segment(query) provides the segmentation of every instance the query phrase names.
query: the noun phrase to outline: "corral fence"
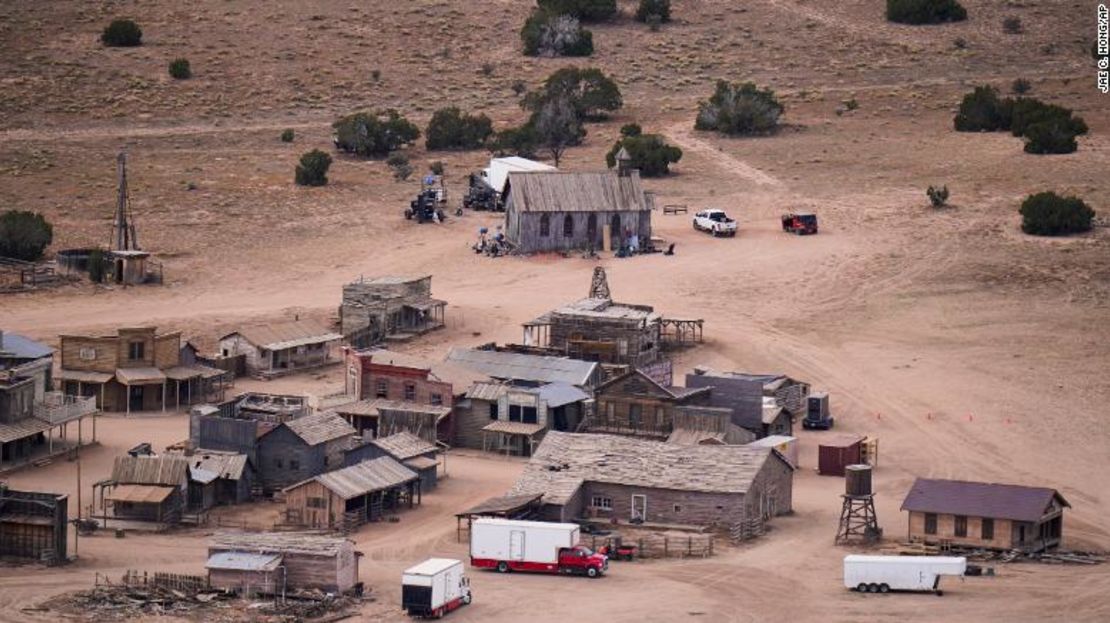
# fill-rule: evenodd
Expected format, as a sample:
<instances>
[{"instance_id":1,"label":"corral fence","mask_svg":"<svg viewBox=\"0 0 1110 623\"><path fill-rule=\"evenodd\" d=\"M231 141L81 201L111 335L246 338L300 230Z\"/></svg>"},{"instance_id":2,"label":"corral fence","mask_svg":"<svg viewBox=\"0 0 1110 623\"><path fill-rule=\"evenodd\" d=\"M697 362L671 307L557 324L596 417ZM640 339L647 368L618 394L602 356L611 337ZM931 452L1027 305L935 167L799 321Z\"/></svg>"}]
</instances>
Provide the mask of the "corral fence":
<instances>
[{"instance_id":1,"label":"corral fence","mask_svg":"<svg viewBox=\"0 0 1110 623\"><path fill-rule=\"evenodd\" d=\"M766 532L765 522L760 518L753 518L740 521L734 524L730 527L729 534L732 541L737 542L741 542L762 536Z\"/></svg>"},{"instance_id":2,"label":"corral fence","mask_svg":"<svg viewBox=\"0 0 1110 623\"><path fill-rule=\"evenodd\" d=\"M641 534L611 535L588 535L582 542L595 550L605 546L612 546L618 541L625 546L635 546L636 551L635 555L640 558L705 558L714 555L714 535L702 533L645 533Z\"/></svg>"},{"instance_id":3,"label":"corral fence","mask_svg":"<svg viewBox=\"0 0 1110 623\"><path fill-rule=\"evenodd\" d=\"M118 584L131 588L149 588L169 590L190 593L196 593L209 589L209 582L207 576L201 575L192 575L141 571L128 569L123 576ZM97 573L95 579L95 586L115 586L108 575Z\"/></svg>"}]
</instances>

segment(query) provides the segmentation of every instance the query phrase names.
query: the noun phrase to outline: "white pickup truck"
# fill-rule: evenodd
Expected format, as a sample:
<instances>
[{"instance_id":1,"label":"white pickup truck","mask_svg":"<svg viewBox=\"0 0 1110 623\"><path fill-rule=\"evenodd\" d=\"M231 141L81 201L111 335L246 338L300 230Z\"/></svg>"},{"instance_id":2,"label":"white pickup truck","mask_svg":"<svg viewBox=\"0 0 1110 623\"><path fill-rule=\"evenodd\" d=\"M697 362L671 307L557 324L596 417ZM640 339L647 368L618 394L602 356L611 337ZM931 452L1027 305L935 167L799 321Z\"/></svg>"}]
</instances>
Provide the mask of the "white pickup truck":
<instances>
[{"instance_id":1,"label":"white pickup truck","mask_svg":"<svg viewBox=\"0 0 1110 623\"><path fill-rule=\"evenodd\" d=\"M715 236L735 236L737 229L737 224L735 220L729 217L723 210L713 209L706 209L695 214L693 221L693 227L697 230L703 231L711 233Z\"/></svg>"}]
</instances>

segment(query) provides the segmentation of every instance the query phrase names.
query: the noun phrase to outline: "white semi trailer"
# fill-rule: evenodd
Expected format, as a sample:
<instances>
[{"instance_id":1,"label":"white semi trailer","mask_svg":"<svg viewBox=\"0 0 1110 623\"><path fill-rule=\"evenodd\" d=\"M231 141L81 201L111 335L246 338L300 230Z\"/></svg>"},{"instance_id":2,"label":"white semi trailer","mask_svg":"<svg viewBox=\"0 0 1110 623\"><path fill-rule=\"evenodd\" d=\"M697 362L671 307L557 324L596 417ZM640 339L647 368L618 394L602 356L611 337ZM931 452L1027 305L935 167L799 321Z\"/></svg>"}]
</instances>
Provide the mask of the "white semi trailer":
<instances>
[{"instance_id":1,"label":"white semi trailer","mask_svg":"<svg viewBox=\"0 0 1110 623\"><path fill-rule=\"evenodd\" d=\"M886 593L892 590L911 591L932 591L939 595L943 593L939 586L940 576L964 576L967 566L965 557L902 556L848 555L844 559L844 587L861 592Z\"/></svg>"},{"instance_id":2,"label":"white semi trailer","mask_svg":"<svg viewBox=\"0 0 1110 623\"><path fill-rule=\"evenodd\" d=\"M402 607L412 616L439 618L444 614L470 603L472 599L469 580L465 575L462 561L450 559L432 558L404 571L402 575Z\"/></svg>"}]
</instances>

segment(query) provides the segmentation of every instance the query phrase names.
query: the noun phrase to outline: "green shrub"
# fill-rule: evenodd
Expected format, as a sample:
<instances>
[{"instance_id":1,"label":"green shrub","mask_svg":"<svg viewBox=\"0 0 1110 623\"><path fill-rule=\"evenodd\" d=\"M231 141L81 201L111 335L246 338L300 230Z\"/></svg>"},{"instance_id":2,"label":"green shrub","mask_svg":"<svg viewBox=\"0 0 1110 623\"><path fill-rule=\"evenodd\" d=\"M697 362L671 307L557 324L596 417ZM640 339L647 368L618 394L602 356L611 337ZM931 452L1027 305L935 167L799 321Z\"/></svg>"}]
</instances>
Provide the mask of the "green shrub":
<instances>
[{"instance_id":1,"label":"green shrub","mask_svg":"<svg viewBox=\"0 0 1110 623\"><path fill-rule=\"evenodd\" d=\"M1019 34L1023 32L1024 28L1021 19L1015 16L1008 16L1002 20L1002 28L1004 33L1009 34Z\"/></svg>"},{"instance_id":2,"label":"green shrub","mask_svg":"<svg viewBox=\"0 0 1110 623\"><path fill-rule=\"evenodd\" d=\"M596 68L566 67L555 72L548 77L542 88L527 95L522 102L523 107L534 112L540 110L549 100L566 98L574 108L580 120L600 120L606 118L608 112L615 111L623 106L623 99L618 86L612 79Z\"/></svg>"},{"instance_id":3,"label":"green shrub","mask_svg":"<svg viewBox=\"0 0 1110 623\"><path fill-rule=\"evenodd\" d=\"M305 186L322 186L328 183L327 172L332 162L331 156L324 152L315 149L302 155L299 165L295 168L295 184Z\"/></svg>"},{"instance_id":4,"label":"green shrub","mask_svg":"<svg viewBox=\"0 0 1110 623\"><path fill-rule=\"evenodd\" d=\"M1005 114L1003 100L998 97L998 91L993 87L985 85L974 88L973 92L964 96L954 120L955 130L962 132L995 131L1008 127L1008 121Z\"/></svg>"},{"instance_id":5,"label":"green shrub","mask_svg":"<svg viewBox=\"0 0 1110 623\"><path fill-rule=\"evenodd\" d=\"M530 122L519 127L503 129L495 135L489 146L495 155L502 156L515 155L526 158L536 158L539 140L534 127Z\"/></svg>"},{"instance_id":6,"label":"green shrub","mask_svg":"<svg viewBox=\"0 0 1110 623\"><path fill-rule=\"evenodd\" d=\"M887 0L886 11L887 21L909 24L930 24L960 21L967 19L966 9L955 0Z\"/></svg>"},{"instance_id":7,"label":"green shrub","mask_svg":"<svg viewBox=\"0 0 1110 623\"><path fill-rule=\"evenodd\" d=\"M708 100L699 102L699 110L695 124L695 130L713 130L729 135L756 135L770 133L776 129L784 108L771 89L760 89L752 82L730 84L726 81L722 80L717 83L715 92Z\"/></svg>"},{"instance_id":8,"label":"green shrub","mask_svg":"<svg viewBox=\"0 0 1110 623\"><path fill-rule=\"evenodd\" d=\"M280 141L288 143L293 142L295 135L294 131L292 128L283 130L280 136Z\"/></svg>"},{"instance_id":9,"label":"green shrub","mask_svg":"<svg viewBox=\"0 0 1110 623\"><path fill-rule=\"evenodd\" d=\"M1042 155L1051 154L1064 154L1076 152L1078 145L1076 138L1077 134L1073 131L1067 121L1062 119L1051 119L1027 125L1023 135L1026 140L1023 150L1027 153Z\"/></svg>"},{"instance_id":10,"label":"green shrub","mask_svg":"<svg viewBox=\"0 0 1110 623\"><path fill-rule=\"evenodd\" d=\"M931 205L935 208L940 208L946 205L949 196L949 192L946 185L939 188L930 185L926 191L926 194L930 201Z\"/></svg>"},{"instance_id":11,"label":"green shrub","mask_svg":"<svg viewBox=\"0 0 1110 623\"><path fill-rule=\"evenodd\" d=\"M396 111L392 109L375 113L359 112L342 118L333 124L335 131L335 144L340 150L363 157L383 157L405 145L414 142L420 135L420 130Z\"/></svg>"},{"instance_id":12,"label":"green shrub","mask_svg":"<svg viewBox=\"0 0 1110 623\"><path fill-rule=\"evenodd\" d=\"M390 167L393 172L394 177L396 181L405 181L411 176L414 170L407 155L400 151L389 154L385 164Z\"/></svg>"},{"instance_id":13,"label":"green shrub","mask_svg":"<svg viewBox=\"0 0 1110 623\"><path fill-rule=\"evenodd\" d=\"M1026 234L1054 236L1090 231L1095 212L1079 198L1060 196L1053 192L1042 192L1028 197L1023 201L1019 211L1022 216L1022 229Z\"/></svg>"},{"instance_id":14,"label":"green shrub","mask_svg":"<svg viewBox=\"0 0 1110 623\"><path fill-rule=\"evenodd\" d=\"M188 79L192 77L190 64L188 60L184 58L179 58L172 61L169 65L169 75L175 79Z\"/></svg>"},{"instance_id":15,"label":"green shrub","mask_svg":"<svg viewBox=\"0 0 1110 623\"><path fill-rule=\"evenodd\" d=\"M554 160L554 165L558 167L566 148L580 144L586 135L586 131L582 126L580 118L569 95L560 94L545 101L541 107L533 113L529 123L534 127L538 145L546 149Z\"/></svg>"},{"instance_id":16,"label":"green shrub","mask_svg":"<svg viewBox=\"0 0 1110 623\"><path fill-rule=\"evenodd\" d=\"M1012 82L1011 87L1012 92L1018 95L1023 95L1032 90L1031 82L1023 78L1017 78Z\"/></svg>"},{"instance_id":17,"label":"green shrub","mask_svg":"<svg viewBox=\"0 0 1110 623\"><path fill-rule=\"evenodd\" d=\"M6 257L26 261L35 261L41 258L44 251L52 242L53 232L52 225L40 214L28 211L9 210L0 215L0 257Z\"/></svg>"},{"instance_id":18,"label":"green shrub","mask_svg":"<svg viewBox=\"0 0 1110 623\"><path fill-rule=\"evenodd\" d=\"M450 107L437 110L433 115L426 130L426 148L430 150L451 149L476 149L482 147L487 139L493 134L492 121L484 114L475 115L463 114L458 107Z\"/></svg>"},{"instance_id":19,"label":"green shrub","mask_svg":"<svg viewBox=\"0 0 1110 623\"><path fill-rule=\"evenodd\" d=\"M631 159L631 167L639 170L643 177L659 177L669 173L669 165L678 162L682 156L682 149L666 144L662 136L655 134L638 134L631 136L627 136L616 142L612 148L606 156L606 162L609 168L616 166L616 156L622 147L626 150Z\"/></svg>"},{"instance_id":20,"label":"green shrub","mask_svg":"<svg viewBox=\"0 0 1110 623\"><path fill-rule=\"evenodd\" d=\"M537 4L542 9L553 14L567 14L586 22L607 20L617 14L617 0L538 0Z\"/></svg>"},{"instance_id":21,"label":"green shrub","mask_svg":"<svg viewBox=\"0 0 1110 623\"><path fill-rule=\"evenodd\" d=\"M101 36L101 40L104 45L112 47L132 47L141 45L142 36L142 32L140 28L134 21L126 19L118 19L111 22L104 30Z\"/></svg>"},{"instance_id":22,"label":"green shrub","mask_svg":"<svg viewBox=\"0 0 1110 623\"><path fill-rule=\"evenodd\" d=\"M1018 98L1009 105L1010 119L1007 127L1014 136L1023 136L1027 134L1028 128L1033 125L1050 121L1058 121L1063 129L1070 131L1074 135L1087 134L1088 128L1083 118L1074 116L1070 109L1052 104L1047 104L1033 98Z\"/></svg>"},{"instance_id":23,"label":"green shrub","mask_svg":"<svg viewBox=\"0 0 1110 623\"><path fill-rule=\"evenodd\" d=\"M636 20L647 23L651 17L656 15L659 23L666 23L670 21L670 0L640 0L636 13Z\"/></svg>"},{"instance_id":24,"label":"green shrub","mask_svg":"<svg viewBox=\"0 0 1110 623\"><path fill-rule=\"evenodd\" d=\"M557 14L538 8L530 14L521 30L520 34L525 55L552 57L556 56L577 57L590 56L593 52L592 32L581 27L579 19L568 14Z\"/></svg>"}]
</instances>

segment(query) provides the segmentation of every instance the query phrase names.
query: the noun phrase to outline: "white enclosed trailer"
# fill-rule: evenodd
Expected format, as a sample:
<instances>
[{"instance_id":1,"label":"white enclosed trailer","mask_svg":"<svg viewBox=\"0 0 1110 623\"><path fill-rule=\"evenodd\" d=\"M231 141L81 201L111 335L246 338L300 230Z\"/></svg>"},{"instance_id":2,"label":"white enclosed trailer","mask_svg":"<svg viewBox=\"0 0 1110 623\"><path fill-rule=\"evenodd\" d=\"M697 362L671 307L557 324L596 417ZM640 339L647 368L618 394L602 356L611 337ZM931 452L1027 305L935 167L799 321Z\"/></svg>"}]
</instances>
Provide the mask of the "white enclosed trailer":
<instances>
[{"instance_id":1,"label":"white enclosed trailer","mask_svg":"<svg viewBox=\"0 0 1110 623\"><path fill-rule=\"evenodd\" d=\"M402 606L411 616L439 616L471 602L469 582L465 575L462 561L452 559L432 558L404 571L402 577Z\"/></svg>"},{"instance_id":2,"label":"white enclosed trailer","mask_svg":"<svg viewBox=\"0 0 1110 623\"><path fill-rule=\"evenodd\" d=\"M514 570L544 571L553 572L559 571L560 551L577 546L580 535L580 528L577 524L513 520L494 518L476 518L471 527L471 565L481 568L497 568L503 571L502 565Z\"/></svg>"},{"instance_id":3,"label":"white enclosed trailer","mask_svg":"<svg viewBox=\"0 0 1110 623\"><path fill-rule=\"evenodd\" d=\"M967 566L965 557L900 556L849 555L844 558L844 584L846 588L854 589L860 592L880 592L885 593L891 590L918 591L933 591L942 594L939 584L940 576L964 576Z\"/></svg>"}]
</instances>

